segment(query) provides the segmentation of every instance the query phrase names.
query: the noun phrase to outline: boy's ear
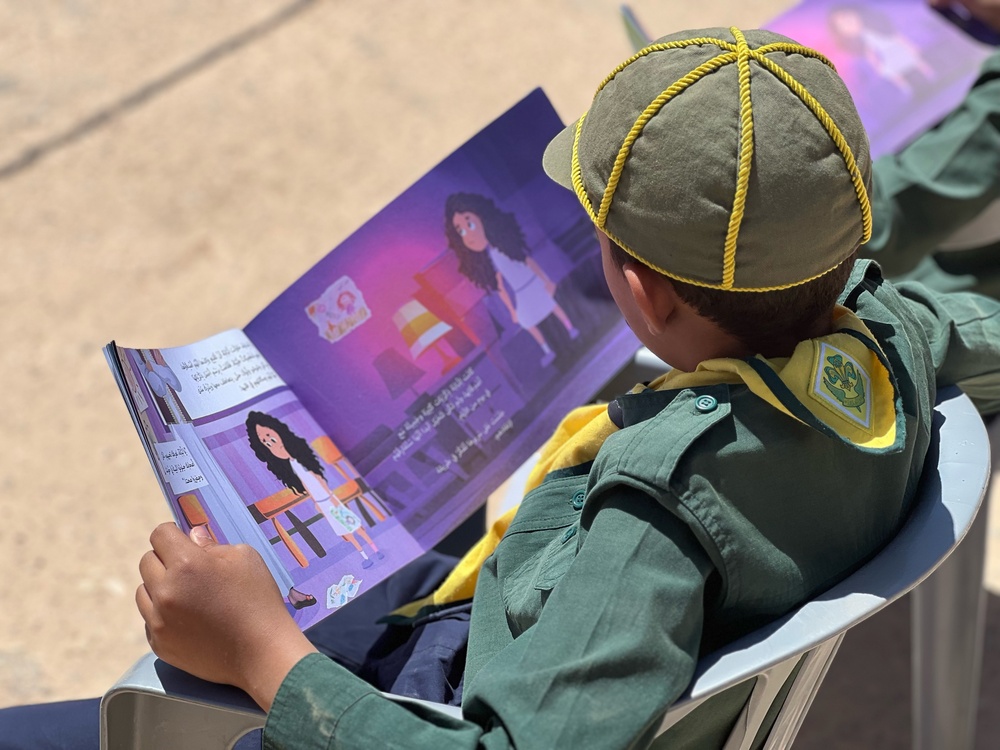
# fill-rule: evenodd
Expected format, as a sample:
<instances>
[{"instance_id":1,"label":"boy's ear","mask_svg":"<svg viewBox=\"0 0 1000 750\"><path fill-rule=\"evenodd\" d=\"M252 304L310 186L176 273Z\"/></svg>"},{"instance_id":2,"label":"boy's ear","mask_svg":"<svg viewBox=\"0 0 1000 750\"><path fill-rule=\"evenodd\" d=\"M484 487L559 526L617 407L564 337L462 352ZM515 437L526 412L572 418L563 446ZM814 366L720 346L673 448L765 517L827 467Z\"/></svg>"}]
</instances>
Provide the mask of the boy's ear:
<instances>
[{"instance_id":1,"label":"boy's ear","mask_svg":"<svg viewBox=\"0 0 1000 750\"><path fill-rule=\"evenodd\" d=\"M677 308L677 295L668 279L639 262L626 262L622 270L638 309L650 333L657 335L661 334L666 326L668 320L674 313Z\"/></svg>"}]
</instances>

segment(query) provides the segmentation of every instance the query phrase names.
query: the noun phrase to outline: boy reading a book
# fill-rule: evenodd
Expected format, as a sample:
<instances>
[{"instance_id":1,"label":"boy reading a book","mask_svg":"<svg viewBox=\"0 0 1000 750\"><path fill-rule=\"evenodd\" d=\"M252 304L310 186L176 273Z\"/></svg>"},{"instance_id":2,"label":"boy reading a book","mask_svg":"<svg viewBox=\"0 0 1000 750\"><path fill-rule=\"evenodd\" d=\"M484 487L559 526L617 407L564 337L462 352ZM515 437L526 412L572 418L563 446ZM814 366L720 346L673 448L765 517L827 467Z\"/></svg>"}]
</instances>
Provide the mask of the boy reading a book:
<instances>
[{"instance_id":1,"label":"boy reading a book","mask_svg":"<svg viewBox=\"0 0 1000 750\"><path fill-rule=\"evenodd\" d=\"M266 747L603 747L644 746L666 709L686 687L698 656L768 622L855 570L892 537L908 512L926 453L935 388L942 383L995 380L1000 364L1000 305L972 296L939 297L917 286L892 287L872 263L852 263L857 249L871 235L868 140L844 86L822 55L767 32L711 29L667 36L619 66L604 80L587 114L554 141L546 153L547 171L576 193L598 230L607 281L621 312L643 343L676 369L608 405L570 413L544 451L524 501L497 545L486 539L434 595L402 613L421 625L469 594L476 577L465 666L462 722L431 717L400 707L323 655L298 631L253 553L245 548L198 547L173 526L158 527L140 569L145 583L136 596L154 649L165 660L205 678L240 685L269 711ZM748 693L741 685L697 721L698 746L718 746Z\"/></svg>"},{"instance_id":2,"label":"boy reading a book","mask_svg":"<svg viewBox=\"0 0 1000 750\"><path fill-rule=\"evenodd\" d=\"M549 175L575 192L597 228L607 282L623 315L644 344L675 369L607 405L586 407L568 415L544 449L520 509L499 522L432 594L395 612L388 670L322 654L296 627L258 555L246 546L221 546L167 524L153 531L136 598L152 648L161 658L200 677L241 686L269 713L263 744L268 748L389 747L645 747L667 709L688 684L698 657L810 599L863 564L893 536L909 511L927 451L935 389L941 384L962 383L983 409L993 409L988 388L1000 382L1000 304L974 295L939 296L918 285L891 286L873 263L853 260L871 232L867 139L845 87L822 55L768 32L718 28L667 36L621 64L602 83L587 114L553 141L544 157ZM735 687L657 740L657 746L720 747L752 686ZM391 583L327 620L325 653L337 652L337 635L353 639L362 603L425 593L428 581L394 597ZM371 684L424 697L461 696L463 721L402 707L381 696ZM428 665L464 657L464 678L458 686ZM386 653L384 637L370 653Z\"/></svg>"}]
</instances>

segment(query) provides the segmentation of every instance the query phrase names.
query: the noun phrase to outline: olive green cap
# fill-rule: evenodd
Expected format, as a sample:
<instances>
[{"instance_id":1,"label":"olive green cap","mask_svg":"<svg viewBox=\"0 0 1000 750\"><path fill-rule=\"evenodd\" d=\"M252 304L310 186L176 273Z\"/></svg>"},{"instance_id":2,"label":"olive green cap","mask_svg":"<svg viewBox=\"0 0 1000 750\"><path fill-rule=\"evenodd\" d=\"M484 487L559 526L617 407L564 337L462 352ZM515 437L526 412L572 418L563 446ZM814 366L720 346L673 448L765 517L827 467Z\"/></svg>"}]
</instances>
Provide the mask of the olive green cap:
<instances>
[{"instance_id":1,"label":"olive green cap","mask_svg":"<svg viewBox=\"0 0 1000 750\"><path fill-rule=\"evenodd\" d=\"M545 171L556 181L574 191L597 227L638 260L670 277L700 286L735 291L758 292L791 287L819 277L841 263L871 236L871 214L868 195L872 165L867 137L848 91L830 61L817 52L769 31L714 28L676 33L657 40L615 68L599 88L588 112L549 143L544 156Z\"/></svg>"}]
</instances>

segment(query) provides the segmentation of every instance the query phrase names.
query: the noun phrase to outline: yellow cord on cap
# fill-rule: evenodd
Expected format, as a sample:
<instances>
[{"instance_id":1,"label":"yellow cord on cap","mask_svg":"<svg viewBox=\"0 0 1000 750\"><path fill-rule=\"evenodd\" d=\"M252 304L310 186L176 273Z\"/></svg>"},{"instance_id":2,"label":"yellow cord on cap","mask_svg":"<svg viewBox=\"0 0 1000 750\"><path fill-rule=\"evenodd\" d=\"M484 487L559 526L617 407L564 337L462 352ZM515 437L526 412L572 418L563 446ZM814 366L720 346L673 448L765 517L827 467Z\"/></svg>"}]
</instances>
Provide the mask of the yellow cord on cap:
<instances>
[{"instance_id":1,"label":"yellow cord on cap","mask_svg":"<svg viewBox=\"0 0 1000 750\"><path fill-rule=\"evenodd\" d=\"M678 40L670 42L651 44L637 52L632 56L618 65L599 85L595 94L595 98L614 77L628 66L651 53L673 49L679 49L691 46L713 45L734 53L737 48L731 43L720 39L709 37L699 37L683 40Z\"/></svg>"},{"instance_id":2,"label":"yellow cord on cap","mask_svg":"<svg viewBox=\"0 0 1000 750\"><path fill-rule=\"evenodd\" d=\"M750 51L745 38L741 31L734 27L731 30L737 40L738 55L740 107L740 127L741 137L737 178L733 209L731 213L724 248L722 287L730 290L734 284L736 263L736 253L737 241L746 203L753 150L753 119L750 92Z\"/></svg>"},{"instance_id":3,"label":"yellow cord on cap","mask_svg":"<svg viewBox=\"0 0 1000 750\"><path fill-rule=\"evenodd\" d=\"M864 181L849 145L836 124L818 101L789 73L765 56L773 51L813 58L835 70L831 61L815 50L790 42L776 42L751 50L741 30L730 27L737 44L708 36L649 45L617 66L599 85L595 98L611 80L631 64L651 53L699 45L714 45L726 51L699 66L662 92L644 109L628 132L618 152L599 207L595 212L583 181L579 153L579 143L585 115L577 122L572 149L571 178L575 192L592 221L617 244L646 265L671 278L702 287L736 291L761 292L790 288L822 276L833 268L800 281L769 287L735 289L736 254L739 231L744 214L753 154L753 118L750 91L750 59L754 60L784 83L810 110L820 122L842 155L858 199L862 216L862 244L870 239L872 227L871 207ZM735 194L724 247L722 284L714 284L683 277L661 268L641 257L607 229L606 224L611 205L632 146L650 120L669 101L701 78L732 62L737 62L740 100L740 143Z\"/></svg>"},{"instance_id":4,"label":"yellow cord on cap","mask_svg":"<svg viewBox=\"0 0 1000 750\"><path fill-rule=\"evenodd\" d=\"M758 61L784 83L813 113L823 126L840 151L852 180L861 207L862 217L862 245L870 240L872 229L871 207L863 177L856 163L852 150L837 125L817 100L793 77L782 68L766 57L761 56Z\"/></svg>"},{"instance_id":5,"label":"yellow cord on cap","mask_svg":"<svg viewBox=\"0 0 1000 750\"><path fill-rule=\"evenodd\" d=\"M726 52L704 63L676 82L654 99L636 120L625 139L618 153L596 216L596 225L603 230L611 203L633 143L638 138L648 121L670 100L701 78L736 59L736 53Z\"/></svg>"}]
</instances>

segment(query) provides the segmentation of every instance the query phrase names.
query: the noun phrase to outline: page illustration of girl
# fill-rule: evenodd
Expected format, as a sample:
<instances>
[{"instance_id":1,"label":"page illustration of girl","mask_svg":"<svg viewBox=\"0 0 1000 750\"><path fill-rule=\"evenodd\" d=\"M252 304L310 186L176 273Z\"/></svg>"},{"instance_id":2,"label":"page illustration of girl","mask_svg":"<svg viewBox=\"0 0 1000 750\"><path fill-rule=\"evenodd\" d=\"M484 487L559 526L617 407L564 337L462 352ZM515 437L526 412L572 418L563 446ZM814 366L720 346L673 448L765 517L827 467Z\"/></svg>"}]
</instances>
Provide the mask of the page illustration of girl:
<instances>
[{"instance_id":1,"label":"page illustration of girl","mask_svg":"<svg viewBox=\"0 0 1000 750\"><path fill-rule=\"evenodd\" d=\"M828 25L838 45L848 53L864 57L879 76L891 83L909 97L916 89L922 88L936 76L934 70L923 57L919 48L907 38L896 30L889 16L875 9L856 4L835 6L830 9L827 17Z\"/></svg>"},{"instance_id":2,"label":"page illustration of girl","mask_svg":"<svg viewBox=\"0 0 1000 750\"><path fill-rule=\"evenodd\" d=\"M373 542L356 514L342 504L330 489L326 481L324 472L319 460L306 440L296 434L283 422L265 413L251 411L245 421L249 443L255 454L283 484L300 494L308 494L336 534L354 546L361 556L363 568L370 568L374 563L358 541L357 535L364 540L377 559L382 559L384 555Z\"/></svg>"},{"instance_id":3,"label":"page illustration of girl","mask_svg":"<svg viewBox=\"0 0 1000 750\"><path fill-rule=\"evenodd\" d=\"M523 231L513 214L501 211L488 197L470 193L457 193L448 197L445 206L445 233L450 247L459 260L459 271L477 286L488 292L497 292L514 322L529 332L542 349L541 366L550 365L556 356L537 325L550 314L555 314L573 340L580 334L554 297L555 285L528 252ZM508 285L514 293L513 301L507 289Z\"/></svg>"}]
</instances>

